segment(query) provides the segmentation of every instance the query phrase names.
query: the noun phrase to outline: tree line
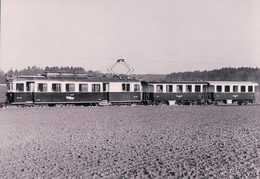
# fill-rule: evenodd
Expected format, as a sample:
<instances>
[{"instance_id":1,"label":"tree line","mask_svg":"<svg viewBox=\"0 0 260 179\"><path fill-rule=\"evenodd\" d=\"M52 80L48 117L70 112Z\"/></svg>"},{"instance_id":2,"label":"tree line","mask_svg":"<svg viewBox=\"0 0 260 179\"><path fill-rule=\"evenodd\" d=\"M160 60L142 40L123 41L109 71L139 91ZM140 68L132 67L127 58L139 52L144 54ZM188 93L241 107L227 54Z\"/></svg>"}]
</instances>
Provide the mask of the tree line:
<instances>
[{"instance_id":1,"label":"tree line","mask_svg":"<svg viewBox=\"0 0 260 179\"><path fill-rule=\"evenodd\" d=\"M260 68L241 67L239 68L224 68L207 71L202 71L184 72L172 73L167 75L166 80L169 81L197 81L201 80L206 81L245 81L260 82Z\"/></svg>"},{"instance_id":2,"label":"tree line","mask_svg":"<svg viewBox=\"0 0 260 179\"><path fill-rule=\"evenodd\" d=\"M260 85L260 68L243 67L239 68L228 68L216 69L208 71L196 71L182 72L172 73L164 75L149 74L143 75L136 75L142 79L151 81L155 81L159 79L163 81L207 81L247 81L258 82ZM32 67L28 66L27 68L20 70L15 70L11 69L5 73L0 69L0 83L5 83L5 77L13 75L33 75L42 74L45 72L50 72L71 73L80 73L87 74L94 77L101 77L107 75L97 71L88 70L88 71L81 67L61 67L55 66L42 68L34 66Z\"/></svg>"},{"instance_id":3,"label":"tree line","mask_svg":"<svg viewBox=\"0 0 260 179\"><path fill-rule=\"evenodd\" d=\"M51 67L47 66L44 68L33 66L32 67L28 66L28 67L21 70L19 70L15 69L15 70L12 69L8 70L5 74L0 68L0 84L6 83L5 82L5 78L14 75L14 76L25 75L36 75L43 74L47 72L52 73L70 73L83 74L87 74L90 76L102 76L102 73L95 71L90 70L86 71L83 67L72 67L74 66L68 67L70 66L62 67L55 66Z\"/></svg>"}]
</instances>

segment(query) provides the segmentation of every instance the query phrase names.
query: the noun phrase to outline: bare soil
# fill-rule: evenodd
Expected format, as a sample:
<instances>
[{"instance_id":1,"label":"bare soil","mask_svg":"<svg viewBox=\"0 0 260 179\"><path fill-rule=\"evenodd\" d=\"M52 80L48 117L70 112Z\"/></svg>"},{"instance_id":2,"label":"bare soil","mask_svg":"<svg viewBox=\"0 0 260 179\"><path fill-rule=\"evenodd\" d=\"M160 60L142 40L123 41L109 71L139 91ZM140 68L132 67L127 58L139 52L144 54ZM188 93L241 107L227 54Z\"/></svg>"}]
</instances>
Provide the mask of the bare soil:
<instances>
[{"instance_id":1,"label":"bare soil","mask_svg":"<svg viewBox=\"0 0 260 179\"><path fill-rule=\"evenodd\" d=\"M102 178L176 178L255 178L260 176L260 106L137 106L135 107L65 107L41 108L14 108L0 109L0 178Z\"/></svg>"}]
</instances>

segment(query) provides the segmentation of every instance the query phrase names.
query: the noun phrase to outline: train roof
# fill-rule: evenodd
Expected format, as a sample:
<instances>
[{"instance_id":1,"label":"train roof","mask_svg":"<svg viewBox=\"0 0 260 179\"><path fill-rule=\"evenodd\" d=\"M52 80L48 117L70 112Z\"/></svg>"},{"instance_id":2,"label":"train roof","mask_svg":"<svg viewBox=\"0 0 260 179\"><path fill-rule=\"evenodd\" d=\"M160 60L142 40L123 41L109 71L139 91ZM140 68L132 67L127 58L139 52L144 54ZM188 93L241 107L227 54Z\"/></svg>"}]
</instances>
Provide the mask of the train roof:
<instances>
[{"instance_id":1,"label":"train roof","mask_svg":"<svg viewBox=\"0 0 260 179\"><path fill-rule=\"evenodd\" d=\"M137 79L131 78L111 77L97 77L79 76L48 76L40 75L30 76L24 75L22 76L14 76L7 79L7 81L22 80L38 80L59 81L73 81L78 82L76 81L89 82L140 82L142 81Z\"/></svg>"},{"instance_id":2,"label":"train roof","mask_svg":"<svg viewBox=\"0 0 260 179\"><path fill-rule=\"evenodd\" d=\"M203 81L172 81L162 82L156 81L152 81L147 83L154 84L209 84L207 82Z\"/></svg>"},{"instance_id":3,"label":"train roof","mask_svg":"<svg viewBox=\"0 0 260 179\"><path fill-rule=\"evenodd\" d=\"M253 85L258 86L258 83L247 81L206 81L211 85L223 85L227 84L228 85Z\"/></svg>"},{"instance_id":4,"label":"train roof","mask_svg":"<svg viewBox=\"0 0 260 179\"><path fill-rule=\"evenodd\" d=\"M251 85L258 86L258 83L247 81L174 81L168 82L170 81L165 82L155 81L151 81L147 83L154 84L202 84L219 85L226 85L224 84L229 85Z\"/></svg>"},{"instance_id":5,"label":"train roof","mask_svg":"<svg viewBox=\"0 0 260 179\"><path fill-rule=\"evenodd\" d=\"M76 81L87 82L142 82L152 84L200 84L221 85L251 85L258 86L258 83L247 81L141 81L140 79L130 78L126 77L128 76L104 77L94 77L88 76L85 74L65 74L63 75L49 75L51 76L43 75L28 75L14 76L7 78L7 81L11 81L18 80L18 81L23 80L34 80L63 81L73 81L78 82Z\"/></svg>"}]
</instances>

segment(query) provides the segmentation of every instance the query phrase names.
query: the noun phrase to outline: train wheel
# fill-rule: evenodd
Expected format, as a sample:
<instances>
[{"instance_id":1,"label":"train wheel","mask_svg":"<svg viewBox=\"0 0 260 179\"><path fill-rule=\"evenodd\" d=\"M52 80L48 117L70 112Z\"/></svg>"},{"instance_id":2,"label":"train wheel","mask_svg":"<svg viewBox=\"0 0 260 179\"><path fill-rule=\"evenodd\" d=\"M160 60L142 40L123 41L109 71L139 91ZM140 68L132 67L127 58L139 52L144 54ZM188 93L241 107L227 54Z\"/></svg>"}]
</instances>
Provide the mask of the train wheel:
<instances>
[{"instance_id":1,"label":"train wheel","mask_svg":"<svg viewBox=\"0 0 260 179\"><path fill-rule=\"evenodd\" d=\"M214 101L213 104L214 105L216 106L220 104L219 103L218 101Z\"/></svg>"},{"instance_id":2,"label":"train wheel","mask_svg":"<svg viewBox=\"0 0 260 179\"><path fill-rule=\"evenodd\" d=\"M55 104L48 104L48 107L55 107L57 105Z\"/></svg>"},{"instance_id":3,"label":"train wheel","mask_svg":"<svg viewBox=\"0 0 260 179\"><path fill-rule=\"evenodd\" d=\"M239 104L237 105L242 105L243 103L244 102L240 100L236 102Z\"/></svg>"},{"instance_id":4,"label":"train wheel","mask_svg":"<svg viewBox=\"0 0 260 179\"><path fill-rule=\"evenodd\" d=\"M248 101L244 101L244 105L248 105L250 103Z\"/></svg>"}]
</instances>

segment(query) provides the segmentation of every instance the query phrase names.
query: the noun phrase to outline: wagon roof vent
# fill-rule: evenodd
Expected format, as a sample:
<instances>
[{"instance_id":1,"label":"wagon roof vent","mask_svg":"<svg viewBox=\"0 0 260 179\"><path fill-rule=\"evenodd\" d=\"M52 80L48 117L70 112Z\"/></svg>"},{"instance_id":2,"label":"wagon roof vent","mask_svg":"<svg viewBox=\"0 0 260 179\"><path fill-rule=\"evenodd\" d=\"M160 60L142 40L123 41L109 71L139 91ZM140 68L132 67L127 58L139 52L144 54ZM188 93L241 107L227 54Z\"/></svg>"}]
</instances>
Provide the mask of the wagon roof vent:
<instances>
[{"instance_id":1,"label":"wagon roof vent","mask_svg":"<svg viewBox=\"0 0 260 179\"><path fill-rule=\"evenodd\" d=\"M54 72L46 72L45 71L44 76L49 77L92 77L88 74L84 73L68 73Z\"/></svg>"}]
</instances>

